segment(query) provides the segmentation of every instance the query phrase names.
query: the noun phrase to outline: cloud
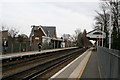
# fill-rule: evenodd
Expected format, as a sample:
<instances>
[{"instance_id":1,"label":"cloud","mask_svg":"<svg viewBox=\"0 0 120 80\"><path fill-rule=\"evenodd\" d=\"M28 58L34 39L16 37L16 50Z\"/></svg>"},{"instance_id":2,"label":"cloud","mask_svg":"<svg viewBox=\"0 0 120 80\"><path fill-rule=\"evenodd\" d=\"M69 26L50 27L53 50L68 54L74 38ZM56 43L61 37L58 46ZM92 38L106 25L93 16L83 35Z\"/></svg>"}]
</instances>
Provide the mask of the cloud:
<instances>
[{"instance_id":1,"label":"cloud","mask_svg":"<svg viewBox=\"0 0 120 80\"><path fill-rule=\"evenodd\" d=\"M2 0L2 2L97 2L101 0L99 0Z\"/></svg>"},{"instance_id":2,"label":"cloud","mask_svg":"<svg viewBox=\"0 0 120 80\"><path fill-rule=\"evenodd\" d=\"M93 11L92 7L90 8L90 5L88 6L85 6L85 4L87 5L87 3L85 3L82 6L81 3L72 3L74 4L68 3L46 3L42 2L38 3L34 2L35 3L19 3L19 2L15 4L13 3L3 3L3 12L2 10L3 16L3 20L2 20L4 24L9 25L7 26L15 27L20 30L21 33L25 33L25 34L29 35L30 31L31 28L29 27L33 24L38 25L56 26L57 28L57 32L59 36L65 33L68 33L73 34L75 29L78 28L90 30L93 28L91 28L92 20L93 20L91 16L92 13L89 10L89 8ZM90 15L87 15L88 14Z\"/></svg>"},{"instance_id":3,"label":"cloud","mask_svg":"<svg viewBox=\"0 0 120 80\"><path fill-rule=\"evenodd\" d=\"M60 18L56 19L53 20L55 20L54 23L55 24L57 25L58 29L58 34L59 32L63 34L64 33L68 33L73 34L75 29L77 28L81 28L83 31L83 29L87 29L90 30L91 29L92 19L92 18L85 15L81 13L73 11L73 10L67 8L59 7L53 7L55 8L51 8L53 9L61 15ZM62 31L59 31L60 30Z\"/></svg>"}]
</instances>

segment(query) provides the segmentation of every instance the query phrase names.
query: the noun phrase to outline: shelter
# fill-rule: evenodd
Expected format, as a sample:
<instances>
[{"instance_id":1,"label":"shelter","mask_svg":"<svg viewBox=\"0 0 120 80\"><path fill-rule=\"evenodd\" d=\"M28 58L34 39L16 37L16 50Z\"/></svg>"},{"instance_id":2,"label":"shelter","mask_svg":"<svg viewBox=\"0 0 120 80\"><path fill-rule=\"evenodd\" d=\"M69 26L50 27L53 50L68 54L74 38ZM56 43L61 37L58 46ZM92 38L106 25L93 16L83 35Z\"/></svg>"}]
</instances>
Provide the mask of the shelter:
<instances>
[{"instance_id":1,"label":"shelter","mask_svg":"<svg viewBox=\"0 0 120 80\"><path fill-rule=\"evenodd\" d=\"M103 42L106 36L106 33L102 31L99 29L95 29L87 33L86 37L90 40L95 40L97 42L97 46L99 43L100 45L102 40Z\"/></svg>"}]
</instances>

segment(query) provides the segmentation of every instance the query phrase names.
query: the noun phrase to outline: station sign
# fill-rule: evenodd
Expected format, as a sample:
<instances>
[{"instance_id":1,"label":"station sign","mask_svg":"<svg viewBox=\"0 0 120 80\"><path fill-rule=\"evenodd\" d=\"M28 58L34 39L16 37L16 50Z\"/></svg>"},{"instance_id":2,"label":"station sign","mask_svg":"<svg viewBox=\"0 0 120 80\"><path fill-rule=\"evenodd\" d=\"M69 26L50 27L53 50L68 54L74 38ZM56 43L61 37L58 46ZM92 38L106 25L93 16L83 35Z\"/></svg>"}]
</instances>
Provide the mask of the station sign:
<instances>
[{"instance_id":1,"label":"station sign","mask_svg":"<svg viewBox=\"0 0 120 80\"><path fill-rule=\"evenodd\" d=\"M105 38L106 37L106 33L98 29L88 32L86 36L90 38L97 38L95 39L101 38Z\"/></svg>"}]
</instances>

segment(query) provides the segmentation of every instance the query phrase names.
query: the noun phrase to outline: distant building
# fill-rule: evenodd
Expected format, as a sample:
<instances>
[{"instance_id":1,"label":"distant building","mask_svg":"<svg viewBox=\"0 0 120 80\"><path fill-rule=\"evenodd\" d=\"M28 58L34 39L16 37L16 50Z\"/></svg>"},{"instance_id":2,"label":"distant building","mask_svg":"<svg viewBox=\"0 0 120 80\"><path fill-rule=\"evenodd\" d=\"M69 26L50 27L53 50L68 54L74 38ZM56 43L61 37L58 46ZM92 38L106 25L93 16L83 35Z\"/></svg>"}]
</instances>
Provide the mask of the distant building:
<instances>
[{"instance_id":1,"label":"distant building","mask_svg":"<svg viewBox=\"0 0 120 80\"><path fill-rule=\"evenodd\" d=\"M33 25L32 28L30 35L31 46L32 44L37 45L38 42L39 44L39 42L43 44L44 46L44 44L48 45L47 48L49 45L49 49L50 47L53 48L60 48L61 46L61 42L64 40L60 38L57 38L56 31L56 27L54 26L40 26L42 25L38 26Z\"/></svg>"},{"instance_id":2,"label":"distant building","mask_svg":"<svg viewBox=\"0 0 120 80\"><path fill-rule=\"evenodd\" d=\"M102 41L104 42L105 37L106 39L106 33L102 31L99 29L95 29L87 33L86 37L90 40L95 40L97 42L97 46L102 44ZM102 39L103 39L103 40L102 40Z\"/></svg>"},{"instance_id":3,"label":"distant building","mask_svg":"<svg viewBox=\"0 0 120 80\"><path fill-rule=\"evenodd\" d=\"M31 29L30 37L32 40L32 42L41 42L41 44L43 39L42 38L43 36L47 38L47 37L56 38L56 27L54 26L32 26L32 31Z\"/></svg>"},{"instance_id":4,"label":"distant building","mask_svg":"<svg viewBox=\"0 0 120 80\"><path fill-rule=\"evenodd\" d=\"M71 35L69 34L63 34L63 36L62 36L64 40L65 44L65 47L69 47L76 46L73 44L75 44L73 40Z\"/></svg>"},{"instance_id":5,"label":"distant building","mask_svg":"<svg viewBox=\"0 0 120 80\"><path fill-rule=\"evenodd\" d=\"M4 30L0 32L2 40L0 43L0 45L3 41L7 40L5 41L8 41L8 44L7 53L20 52L23 50L21 49L25 49L28 50L30 45L29 46L30 41L27 35L23 34L19 35L23 37L22 38L17 35L14 37L10 36L9 32L7 31L9 30ZM2 47L3 49L3 46ZM28 49L26 49L26 48L27 48Z\"/></svg>"},{"instance_id":6,"label":"distant building","mask_svg":"<svg viewBox=\"0 0 120 80\"><path fill-rule=\"evenodd\" d=\"M3 32L2 30L2 41L7 40L8 40L8 30L4 30Z\"/></svg>"}]
</instances>

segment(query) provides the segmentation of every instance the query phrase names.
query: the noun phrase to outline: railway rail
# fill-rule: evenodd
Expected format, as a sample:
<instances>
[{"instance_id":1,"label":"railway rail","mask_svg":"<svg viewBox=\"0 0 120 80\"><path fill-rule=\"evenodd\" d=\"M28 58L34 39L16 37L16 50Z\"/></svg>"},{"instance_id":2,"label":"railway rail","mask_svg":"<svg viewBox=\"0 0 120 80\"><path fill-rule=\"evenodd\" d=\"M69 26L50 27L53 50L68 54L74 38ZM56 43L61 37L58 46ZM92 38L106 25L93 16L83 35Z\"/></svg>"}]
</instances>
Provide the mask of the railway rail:
<instances>
[{"instance_id":1,"label":"railway rail","mask_svg":"<svg viewBox=\"0 0 120 80\"><path fill-rule=\"evenodd\" d=\"M17 73L28 69L29 68L33 67L33 65L37 65L45 62L53 58L58 57L62 55L65 55L66 52L73 51L71 50L67 50L65 51L58 52L48 53L42 54L35 56L24 57L23 59L17 60L17 59L14 61L7 62L3 63L2 67L3 65L3 71L2 69L3 74L3 78L7 76L9 76ZM72 49L75 50L77 49Z\"/></svg>"},{"instance_id":2,"label":"railway rail","mask_svg":"<svg viewBox=\"0 0 120 80\"><path fill-rule=\"evenodd\" d=\"M70 60L74 56L79 54L80 55L79 51L83 51L82 52L86 50L84 49L80 50L82 49L77 49L73 50L70 50L62 52L65 54L63 56L61 52L61 55L58 51L57 56L55 56L55 53L51 55L52 54L49 54L45 55L41 57L42 56L35 58L35 60L36 62L41 61L39 60L43 57L43 61L46 57L46 59L49 57L54 55L54 58L49 59L46 61L40 64L38 64L26 69L11 75L5 77L4 76L2 80L6 80L10 79L11 80L12 79L17 80L21 79L25 80L28 79L26 80L32 79L40 75L53 68L61 64L62 64L68 60ZM30 58L33 63L30 62L27 63L30 64L31 63L31 65L34 63L34 58ZM26 59L25 62L25 64L27 60L28 61L28 59ZM17 63L16 61L15 65ZM6 66L8 65L3 65ZM39 59L37 58L41 58ZM12 63L11 65L13 65ZM7 68L6 69L7 71Z\"/></svg>"},{"instance_id":3,"label":"railway rail","mask_svg":"<svg viewBox=\"0 0 120 80\"><path fill-rule=\"evenodd\" d=\"M65 52L63 51L59 52L49 53L46 53L37 55L20 58L15 59L17 60L7 61L9 62L4 62L2 63L3 71L3 72L10 69L14 69L14 68L22 66L27 64L34 63L40 61L45 61L45 60L47 56L47 59L54 57L60 56L60 55L64 55ZM66 50L69 51L73 51L71 50ZM76 50L75 48L74 50ZM59 53L60 53L61 54L59 54ZM21 65L21 63L22 63L22 64Z\"/></svg>"}]
</instances>

